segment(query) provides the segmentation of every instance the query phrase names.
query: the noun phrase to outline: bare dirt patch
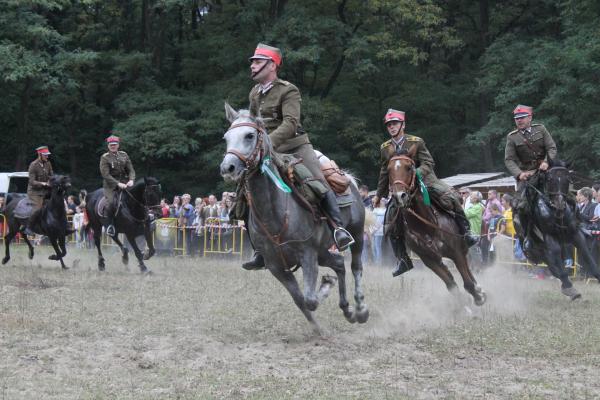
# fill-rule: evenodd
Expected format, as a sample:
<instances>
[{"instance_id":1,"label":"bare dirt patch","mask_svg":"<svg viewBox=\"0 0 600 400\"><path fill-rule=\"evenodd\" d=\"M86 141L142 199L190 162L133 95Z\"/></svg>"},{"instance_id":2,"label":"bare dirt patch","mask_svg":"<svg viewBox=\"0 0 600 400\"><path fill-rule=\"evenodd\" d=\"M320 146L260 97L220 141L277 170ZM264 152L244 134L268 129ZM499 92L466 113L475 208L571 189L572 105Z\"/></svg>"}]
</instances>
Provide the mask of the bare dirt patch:
<instances>
[{"instance_id":1,"label":"bare dirt patch","mask_svg":"<svg viewBox=\"0 0 600 400\"><path fill-rule=\"evenodd\" d=\"M495 399L518 398L597 398L600 394L600 334L595 323L599 316L600 286L575 283L584 296L584 301L572 302L560 294L557 281L536 281L503 265L482 272L477 280L488 294L488 303L468 316L460 304L448 294L442 282L429 271L418 269L393 280L389 269L365 267L365 294L372 313L367 325L347 324L338 308L336 290L315 313L328 334L316 337L283 288L267 271L245 272L236 263L202 259L154 258L147 263L155 273L146 277L140 276L134 263L125 268L116 253L107 258L107 272L97 273L95 252L72 252L67 260L74 268L63 272L55 262L45 260L41 250L32 263L18 249L9 265L0 267L0 399L73 399L318 398Z\"/></svg>"}]
</instances>

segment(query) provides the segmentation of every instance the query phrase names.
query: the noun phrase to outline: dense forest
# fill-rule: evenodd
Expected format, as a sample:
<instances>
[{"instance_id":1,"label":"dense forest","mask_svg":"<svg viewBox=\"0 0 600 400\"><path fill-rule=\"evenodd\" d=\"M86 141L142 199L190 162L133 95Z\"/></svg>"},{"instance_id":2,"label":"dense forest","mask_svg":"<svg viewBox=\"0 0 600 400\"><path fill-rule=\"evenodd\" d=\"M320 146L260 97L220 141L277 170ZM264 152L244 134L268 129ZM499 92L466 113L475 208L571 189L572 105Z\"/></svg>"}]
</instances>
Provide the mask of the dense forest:
<instances>
[{"instance_id":1,"label":"dense forest","mask_svg":"<svg viewBox=\"0 0 600 400\"><path fill-rule=\"evenodd\" d=\"M512 110L517 103L534 106L534 121L544 123L557 141L561 158L569 159L577 171L600 179L600 2L596 0L451 0L445 1L399 0L0 0L0 128L1 132L0 171L24 170L35 156L34 148L41 144L50 145L55 171L72 175L75 186L89 188L100 186L98 159L105 150L104 138L112 132L122 137L122 150L129 152L139 175L159 176L167 195L189 191L193 196L227 188L217 173L224 149L222 137L227 125L222 104L227 101L237 108L246 108L251 87L248 58L259 41L282 48L285 59L280 76L299 86L303 96L303 124L315 146L373 187L378 175L377 159L380 144L387 138L381 119L389 106L407 112L407 132L424 138L437 163L439 177L464 172L504 171L503 152L506 134L513 129Z\"/></svg>"}]
</instances>

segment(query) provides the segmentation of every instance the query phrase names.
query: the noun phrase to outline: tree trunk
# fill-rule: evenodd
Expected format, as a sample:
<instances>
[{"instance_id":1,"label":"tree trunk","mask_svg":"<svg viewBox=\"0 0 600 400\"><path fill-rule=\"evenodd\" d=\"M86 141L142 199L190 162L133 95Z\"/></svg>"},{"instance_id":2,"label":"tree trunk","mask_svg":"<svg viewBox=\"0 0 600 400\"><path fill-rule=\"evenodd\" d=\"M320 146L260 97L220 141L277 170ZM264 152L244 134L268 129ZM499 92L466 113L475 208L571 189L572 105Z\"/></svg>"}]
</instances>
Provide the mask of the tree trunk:
<instances>
[{"instance_id":1,"label":"tree trunk","mask_svg":"<svg viewBox=\"0 0 600 400\"><path fill-rule=\"evenodd\" d=\"M480 24L479 35L480 55L484 53L488 45L489 33L489 4L488 0L479 0L479 20ZM489 100L487 94L483 93L479 93L479 126L482 127L486 125L488 121L488 110ZM485 139L482 144L483 146L483 164L485 169L489 171L493 168L493 155L491 137Z\"/></svg>"},{"instance_id":2,"label":"tree trunk","mask_svg":"<svg viewBox=\"0 0 600 400\"><path fill-rule=\"evenodd\" d=\"M29 138L30 140L28 118L30 102L31 98L32 82L31 78L26 78L20 98L20 105L17 117L18 140L17 153L15 168L16 171L20 171L27 170L27 148L29 144Z\"/></svg>"}]
</instances>

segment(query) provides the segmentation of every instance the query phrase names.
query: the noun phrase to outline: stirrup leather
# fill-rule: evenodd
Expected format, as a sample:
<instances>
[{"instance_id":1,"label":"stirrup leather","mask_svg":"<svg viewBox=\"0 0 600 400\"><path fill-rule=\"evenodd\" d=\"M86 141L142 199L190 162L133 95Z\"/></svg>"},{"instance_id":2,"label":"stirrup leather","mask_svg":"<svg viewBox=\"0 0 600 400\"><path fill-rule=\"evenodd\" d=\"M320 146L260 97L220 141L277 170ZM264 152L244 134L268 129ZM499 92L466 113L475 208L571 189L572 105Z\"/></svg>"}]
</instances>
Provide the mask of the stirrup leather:
<instances>
[{"instance_id":1,"label":"stirrup leather","mask_svg":"<svg viewBox=\"0 0 600 400\"><path fill-rule=\"evenodd\" d=\"M335 228L333 235L334 241L336 245L340 251L346 250L347 248L355 243L355 241L353 237L345 228L339 226ZM351 239L351 240L347 245L343 246L343 249L339 244L337 238L337 233L341 231L346 233Z\"/></svg>"}]
</instances>

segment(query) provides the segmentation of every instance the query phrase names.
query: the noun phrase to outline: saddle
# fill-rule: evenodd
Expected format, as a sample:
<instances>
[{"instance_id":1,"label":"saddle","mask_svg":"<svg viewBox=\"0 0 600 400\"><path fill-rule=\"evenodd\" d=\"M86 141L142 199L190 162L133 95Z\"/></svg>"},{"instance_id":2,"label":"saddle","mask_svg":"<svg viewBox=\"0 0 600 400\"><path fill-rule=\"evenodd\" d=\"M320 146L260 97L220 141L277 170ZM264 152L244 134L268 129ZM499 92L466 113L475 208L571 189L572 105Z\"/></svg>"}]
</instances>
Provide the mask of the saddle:
<instances>
[{"instance_id":1,"label":"saddle","mask_svg":"<svg viewBox=\"0 0 600 400\"><path fill-rule=\"evenodd\" d=\"M21 199L17 204L14 211L14 216L17 218L22 219L26 219L30 217L33 212L33 208L35 207L35 203L33 203L28 197Z\"/></svg>"},{"instance_id":2,"label":"saddle","mask_svg":"<svg viewBox=\"0 0 600 400\"><path fill-rule=\"evenodd\" d=\"M98 202L96 206L96 211L99 217L104 218L108 216L106 212L109 205L109 200L105 197L103 196Z\"/></svg>"}]
</instances>

